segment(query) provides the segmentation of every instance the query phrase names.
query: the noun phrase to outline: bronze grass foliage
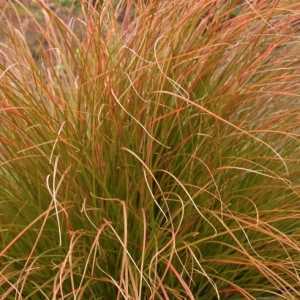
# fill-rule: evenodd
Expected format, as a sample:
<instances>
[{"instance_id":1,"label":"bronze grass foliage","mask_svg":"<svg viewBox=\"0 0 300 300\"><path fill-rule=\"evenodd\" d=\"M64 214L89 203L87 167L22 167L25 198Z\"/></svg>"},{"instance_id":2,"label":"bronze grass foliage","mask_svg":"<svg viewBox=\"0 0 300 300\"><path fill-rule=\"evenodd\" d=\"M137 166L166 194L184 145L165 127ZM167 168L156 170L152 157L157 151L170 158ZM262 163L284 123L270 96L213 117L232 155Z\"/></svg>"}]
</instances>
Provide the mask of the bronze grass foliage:
<instances>
[{"instance_id":1,"label":"bronze grass foliage","mask_svg":"<svg viewBox=\"0 0 300 300\"><path fill-rule=\"evenodd\" d=\"M20 11L27 14L39 36L42 47L38 57L33 57L25 27L11 22L7 14L2 15L4 39L0 47L0 299L268 299L300 299L299 271L300 267L300 180L299 107L300 73L298 20L300 4L287 1L218 1L214 0L130 1L102 1L96 8L84 1L79 16L66 22L44 1L37 0L38 11L34 14L21 0L10 4L17 16ZM121 19L118 12L125 10Z\"/></svg>"}]
</instances>

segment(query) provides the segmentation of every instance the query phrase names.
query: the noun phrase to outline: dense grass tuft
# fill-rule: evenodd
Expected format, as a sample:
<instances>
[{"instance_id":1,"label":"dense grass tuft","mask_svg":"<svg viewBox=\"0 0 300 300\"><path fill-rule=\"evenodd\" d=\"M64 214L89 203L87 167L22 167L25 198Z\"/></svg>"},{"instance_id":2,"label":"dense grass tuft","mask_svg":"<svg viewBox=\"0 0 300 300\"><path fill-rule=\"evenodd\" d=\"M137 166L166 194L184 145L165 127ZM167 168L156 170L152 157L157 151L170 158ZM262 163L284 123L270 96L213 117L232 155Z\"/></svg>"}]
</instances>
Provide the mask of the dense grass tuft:
<instances>
[{"instance_id":1,"label":"dense grass tuft","mask_svg":"<svg viewBox=\"0 0 300 300\"><path fill-rule=\"evenodd\" d=\"M17 14L20 8L28 14L43 50L37 56L29 45L26 30L6 19L5 39L0 48L0 299L268 299L300 299L300 128L299 101L300 89L299 26L297 22L300 5L287 1L213 1L209 0L135 1L119 2L99 1L95 7L83 0L81 16L65 24L43 1L37 0L40 15L33 14L20 2L13 7Z\"/></svg>"}]
</instances>

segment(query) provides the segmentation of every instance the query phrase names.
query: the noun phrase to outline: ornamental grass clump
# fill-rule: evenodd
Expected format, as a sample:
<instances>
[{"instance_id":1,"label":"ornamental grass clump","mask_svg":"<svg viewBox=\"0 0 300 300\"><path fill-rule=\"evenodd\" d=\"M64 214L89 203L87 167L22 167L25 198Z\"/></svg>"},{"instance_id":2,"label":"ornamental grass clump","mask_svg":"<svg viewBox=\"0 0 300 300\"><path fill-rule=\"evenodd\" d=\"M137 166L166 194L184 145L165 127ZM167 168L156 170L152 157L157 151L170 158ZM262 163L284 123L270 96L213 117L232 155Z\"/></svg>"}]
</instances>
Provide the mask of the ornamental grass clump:
<instances>
[{"instance_id":1,"label":"ornamental grass clump","mask_svg":"<svg viewBox=\"0 0 300 300\"><path fill-rule=\"evenodd\" d=\"M80 16L65 22L41 0L37 0L38 16L20 1L10 4L17 17L20 9L29 16L32 34L38 35L40 53L36 54L29 45L27 27L11 22L7 14L2 14L3 41L0 49L0 299L298 299L300 295L300 115L299 104L300 86L299 3L273 0L249 1L176 0L170 1L96 1L95 6L83 0Z\"/></svg>"}]
</instances>

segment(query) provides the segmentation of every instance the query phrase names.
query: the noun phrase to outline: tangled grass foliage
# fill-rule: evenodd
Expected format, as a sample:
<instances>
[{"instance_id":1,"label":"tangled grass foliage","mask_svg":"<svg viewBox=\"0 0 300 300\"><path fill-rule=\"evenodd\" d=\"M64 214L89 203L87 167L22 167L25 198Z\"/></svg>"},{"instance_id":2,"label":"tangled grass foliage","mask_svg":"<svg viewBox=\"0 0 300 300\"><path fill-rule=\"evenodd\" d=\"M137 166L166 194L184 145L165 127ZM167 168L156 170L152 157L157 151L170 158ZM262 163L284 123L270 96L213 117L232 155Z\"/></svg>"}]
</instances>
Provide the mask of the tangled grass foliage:
<instances>
[{"instance_id":1,"label":"tangled grass foliage","mask_svg":"<svg viewBox=\"0 0 300 300\"><path fill-rule=\"evenodd\" d=\"M300 299L300 143L300 125L299 104L300 86L299 31L298 22L300 5L289 1L269 0L252 1L194 0L98 2L96 7L83 0L81 16L66 24L41 0L36 0L43 17L32 14L20 0L13 6L26 10L43 47L38 59L33 57L26 30L5 18L5 41L0 46L0 289L1 299L238 299Z\"/></svg>"}]
</instances>

